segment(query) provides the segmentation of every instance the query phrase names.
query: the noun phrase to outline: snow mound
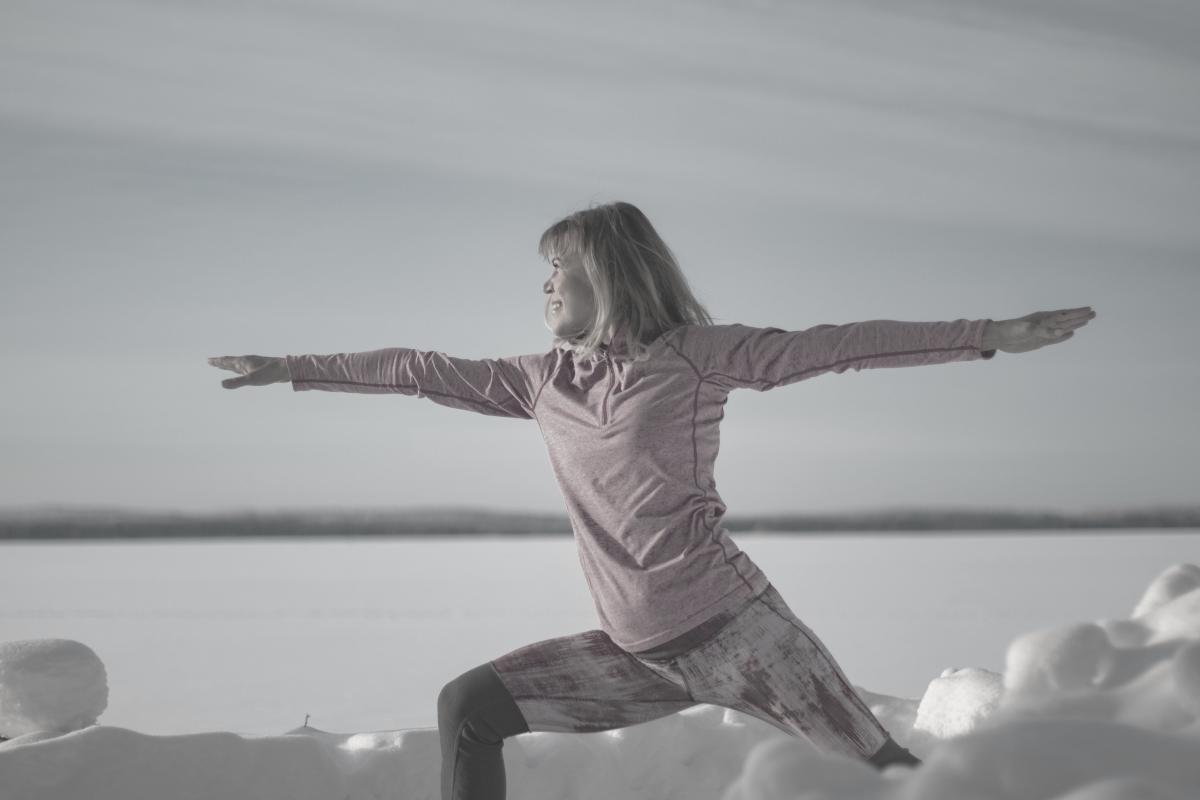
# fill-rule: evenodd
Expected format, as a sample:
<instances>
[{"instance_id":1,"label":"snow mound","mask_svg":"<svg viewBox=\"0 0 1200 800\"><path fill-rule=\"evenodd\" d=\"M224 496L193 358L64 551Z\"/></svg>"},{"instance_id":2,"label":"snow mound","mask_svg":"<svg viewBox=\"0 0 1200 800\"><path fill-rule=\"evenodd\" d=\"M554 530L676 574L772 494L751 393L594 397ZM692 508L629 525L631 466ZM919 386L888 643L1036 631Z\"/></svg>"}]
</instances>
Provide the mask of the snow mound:
<instances>
[{"instance_id":1,"label":"snow mound","mask_svg":"<svg viewBox=\"0 0 1200 800\"><path fill-rule=\"evenodd\" d=\"M66 639L39 639L0 642L0 737L8 739L32 733L57 733L73 731L94 724L107 705L108 693L106 670L94 650L79 642Z\"/></svg>"},{"instance_id":2,"label":"snow mound","mask_svg":"<svg viewBox=\"0 0 1200 800\"><path fill-rule=\"evenodd\" d=\"M914 733L923 733L935 738L942 739L966 733L975 727L998 707L1004 689L1003 682L1004 676L987 670L975 668L948 669L938 678L930 682L920 702L913 728Z\"/></svg>"}]
</instances>

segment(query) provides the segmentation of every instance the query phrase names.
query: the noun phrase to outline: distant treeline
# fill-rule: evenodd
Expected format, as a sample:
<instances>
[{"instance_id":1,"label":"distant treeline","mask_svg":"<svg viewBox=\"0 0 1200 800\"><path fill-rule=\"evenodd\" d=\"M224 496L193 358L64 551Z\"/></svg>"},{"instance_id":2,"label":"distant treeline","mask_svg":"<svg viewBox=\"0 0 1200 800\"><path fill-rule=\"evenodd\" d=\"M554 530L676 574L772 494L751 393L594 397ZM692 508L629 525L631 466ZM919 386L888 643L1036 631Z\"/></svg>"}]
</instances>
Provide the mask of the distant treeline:
<instances>
[{"instance_id":1,"label":"distant treeline","mask_svg":"<svg viewBox=\"0 0 1200 800\"><path fill-rule=\"evenodd\" d=\"M191 514L102 509L0 511L0 540L300 537L494 535L572 535L567 515L460 509L423 509L388 511L308 511L261 513ZM847 531L891 533L963 531L1100 530L1180 528L1200 528L1200 506L1083 513L959 510L895 510L834 514L786 514L725 516L721 522L727 531L811 534Z\"/></svg>"}]
</instances>

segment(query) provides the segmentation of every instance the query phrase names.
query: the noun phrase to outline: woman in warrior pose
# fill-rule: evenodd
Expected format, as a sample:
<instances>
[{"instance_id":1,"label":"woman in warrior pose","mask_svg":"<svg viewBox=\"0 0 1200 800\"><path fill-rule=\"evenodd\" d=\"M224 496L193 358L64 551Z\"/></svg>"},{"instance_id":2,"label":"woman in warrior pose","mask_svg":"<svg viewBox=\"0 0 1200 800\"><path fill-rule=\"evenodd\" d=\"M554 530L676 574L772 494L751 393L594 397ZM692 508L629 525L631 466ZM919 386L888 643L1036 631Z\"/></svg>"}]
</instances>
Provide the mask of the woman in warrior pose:
<instances>
[{"instance_id":1,"label":"woman in warrior pose","mask_svg":"<svg viewBox=\"0 0 1200 800\"><path fill-rule=\"evenodd\" d=\"M215 366L241 373L222 382L226 389L291 381L293 390L405 394L466 411L537 421L567 507L581 565L595 604L600 628L531 643L464 672L441 688L437 708L442 755L441 788L444 800L501 800L505 795L503 739L530 731L595 732L644 723L704 702L748 713L821 749L858 757L877 767L921 762L891 738L815 633L791 610L763 572L731 539L721 523L726 510L713 479L724 406L732 389L770 390L829 372L928 365L992 358L997 350L1017 354L1064 341L1096 315L1090 307L1033 313L1017 319L914 322L883 320L818 325L799 331L715 323L693 294L673 254L639 208L617 201L571 214L544 231L537 250L553 269L543 285L545 324L555 336L549 352L475 360L401 347L332 355L230 356L208 359Z\"/></svg>"}]
</instances>

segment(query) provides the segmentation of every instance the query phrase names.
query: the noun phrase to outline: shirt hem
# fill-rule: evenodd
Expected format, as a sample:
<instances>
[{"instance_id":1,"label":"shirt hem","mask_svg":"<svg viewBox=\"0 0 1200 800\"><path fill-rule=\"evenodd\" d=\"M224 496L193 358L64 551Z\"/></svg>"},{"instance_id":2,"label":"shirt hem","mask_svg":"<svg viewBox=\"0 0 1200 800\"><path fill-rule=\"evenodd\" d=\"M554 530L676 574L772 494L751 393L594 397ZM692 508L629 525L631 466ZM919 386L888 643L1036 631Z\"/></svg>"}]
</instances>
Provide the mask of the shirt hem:
<instances>
[{"instance_id":1,"label":"shirt hem","mask_svg":"<svg viewBox=\"0 0 1200 800\"><path fill-rule=\"evenodd\" d=\"M768 588L770 582L762 571L758 570L748 581L739 582L736 588L711 604L660 633L631 642L623 643L610 630L605 631L617 645L628 652L649 651L698 627L719 614L758 597Z\"/></svg>"}]
</instances>

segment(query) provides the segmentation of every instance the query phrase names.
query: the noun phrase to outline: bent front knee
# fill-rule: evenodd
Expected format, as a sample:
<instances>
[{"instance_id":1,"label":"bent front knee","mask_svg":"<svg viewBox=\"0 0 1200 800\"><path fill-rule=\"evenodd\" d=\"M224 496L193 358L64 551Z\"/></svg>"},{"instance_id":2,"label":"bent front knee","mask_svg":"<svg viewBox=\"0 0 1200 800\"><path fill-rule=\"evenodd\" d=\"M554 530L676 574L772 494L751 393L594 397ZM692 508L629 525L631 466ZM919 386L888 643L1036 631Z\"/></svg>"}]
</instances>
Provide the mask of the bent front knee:
<instances>
[{"instance_id":1,"label":"bent front knee","mask_svg":"<svg viewBox=\"0 0 1200 800\"><path fill-rule=\"evenodd\" d=\"M443 686L438 697L438 714L439 728L444 732L457 735L470 734L483 742L498 742L506 737L530 731L528 726L515 701L496 673L490 662L485 663L465 672Z\"/></svg>"}]
</instances>

